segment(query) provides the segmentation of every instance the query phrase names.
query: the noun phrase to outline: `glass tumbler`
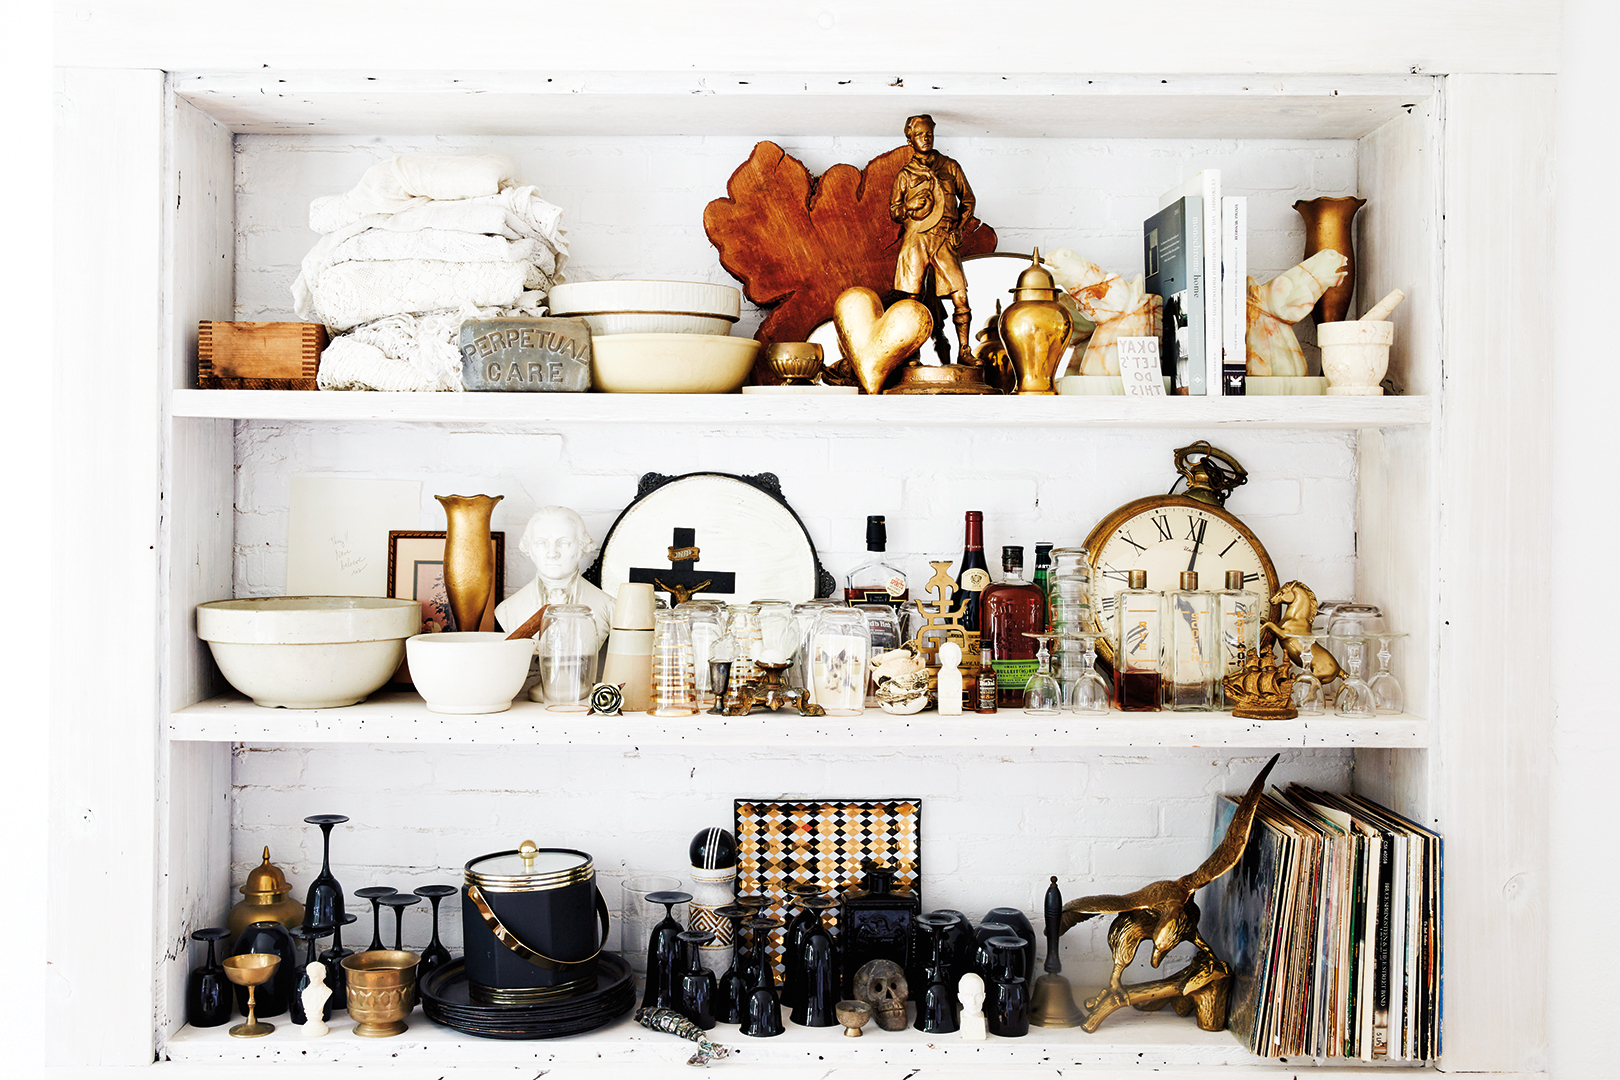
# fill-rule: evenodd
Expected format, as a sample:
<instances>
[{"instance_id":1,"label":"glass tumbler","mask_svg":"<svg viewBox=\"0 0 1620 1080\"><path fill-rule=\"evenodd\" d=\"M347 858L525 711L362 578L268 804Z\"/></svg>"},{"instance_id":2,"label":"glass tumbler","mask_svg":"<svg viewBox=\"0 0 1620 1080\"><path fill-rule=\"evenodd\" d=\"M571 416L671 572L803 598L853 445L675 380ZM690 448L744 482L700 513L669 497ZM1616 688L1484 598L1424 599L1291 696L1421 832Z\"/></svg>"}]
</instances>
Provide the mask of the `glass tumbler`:
<instances>
[{"instance_id":1,"label":"glass tumbler","mask_svg":"<svg viewBox=\"0 0 1620 1080\"><path fill-rule=\"evenodd\" d=\"M898 616L892 605L880 603L864 603L853 606L866 620L870 637L870 656L875 657L880 653L900 647L903 639ZM876 708L878 704L870 664L868 664L865 703L868 708Z\"/></svg>"},{"instance_id":2,"label":"glass tumbler","mask_svg":"<svg viewBox=\"0 0 1620 1080\"><path fill-rule=\"evenodd\" d=\"M826 598L817 598L794 605L793 612L797 650L793 666L789 672L789 684L794 687L806 689L809 685L809 669L810 637L818 613L825 608L843 606L842 601Z\"/></svg>"},{"instance_id":3,"label":"glass tumbler","mask_svg":"<svg viewBox=\"0 0 1620 1080\"><path fill-rule=\"evenodd\" d=\"M675 610L690 616L695 685L699 707L706 709L714 706L714 692L711 682L709 662L713 655L713 646L722 634L723 609L720 604L709 601L688 601L677 606Z\"/></svg>"},{"instance_id":4,"label":"glass tumbler","mask_svg":"<svg viewBox=\"0 0 1620 1080\"><path fill-rule=\"evenodd\" d=\"M821 611L812 630L810 674L812 699L832 716L858 716L864 712L867 676L872 642L866 616L856 609L831 607Z\"/></svg>"},{"instance_id":5,"label":"glass tumbler","mask_svg":"<svg viewBox=\"0 0 1620 1080\"><path fill-rule=\"evenodd\" d=\"M761 640L760 651L755 658L775 663L792 662L799 646L793 618L793 603L778 599L759 599L751 602L758 608Z\"/></svg>"},{"instance_id":6,"label":"glass tumbler","mask_svg":"<svg viewBox=\"0 0 1620 1080\"><path fill-rule=\"evenodd\" d=\"M637 974L645 974L648 944L654 929L665 917L665 907L647 900L649 894L678 890L682 882L674 876L643 874L628 877L621 882L620 941L620 955ZM677 904L671 915L683 924L687 925L687 904Z\"/></svg>"},{"instance_id":7,"label":"glass tumbler","mask_svg":"<svg viewBox=\"0 0 1620 1080\"><path fill-rule=\"evenodd\" d=\"M531 700L543 701L552 712L584 712L588 710L588 696L596 680L597 654L596 628L590 609L583 605L551 605L543 618L537 646L540 680L530 693Z\"/></svg>"},{"instance_id":8,"label":"glass tumbler","mask_svg":"<svg viewBox=\"0 0 1620 1080\"><path fill-rule=\"evenodd\" d=\"M655 611L653 643L653 690L651 715L662 717L690 716L697 712L697 704L692 637L692 622L690 614L674 611Z\"/></svg>"},{"instance_id":9,"label":"glass tumbler","mask_svg":"<svg viewBox=\"0 0 1620 1080\"><path fill-rule=\"evenodd\" d=\"M759 606L752 604L732 605L726 612L725 632L735 641L735 652L729 685L733 688L740 688L743 684L757 680L759 674L754 664L760 655L762 640Z\"/></svg>"}]
</instances>

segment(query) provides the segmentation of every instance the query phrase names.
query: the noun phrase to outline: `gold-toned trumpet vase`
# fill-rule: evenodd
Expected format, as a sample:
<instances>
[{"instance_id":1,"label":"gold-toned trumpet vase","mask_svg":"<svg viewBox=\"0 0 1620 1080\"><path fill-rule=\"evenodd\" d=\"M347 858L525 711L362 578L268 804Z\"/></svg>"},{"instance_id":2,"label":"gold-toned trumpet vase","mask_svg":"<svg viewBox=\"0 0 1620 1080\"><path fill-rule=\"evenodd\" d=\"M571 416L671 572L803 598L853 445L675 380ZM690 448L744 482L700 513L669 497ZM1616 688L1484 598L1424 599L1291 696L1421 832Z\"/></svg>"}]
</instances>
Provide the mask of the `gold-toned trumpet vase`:
<instances>
[{"instance_id":1,"label":"gold-toned trumpet vase","mask_svg":"<svg viewBox=\"0 0 1620 1080\"><path fill-rule=\"evenodd\" d=\"M409 1030L405 1020L416 1005L416 973L420 955L406 950L372 950L347 956L342 962L346 975L348 1011L355 1024L354 1032L357 1036L375 1038L395 1036Z\"/></svg>"},{"instance_id":2,"label":"gold-toned trumpet vase","mask_svg":"<svg viewBox=\"0 0 1620 1080\"><path fill-rule=\"evenodd\" d=\"M227 977L233 984L244 986L248 989L248 1004L246 1021L229 1028L229 1035L240 1038L252 1038L263 1037L275 1030L275 1025L259 1020L256 1015L256 988L273 978L281 958L275 954L261 953L247 953L226 958L223 962Z\"/></svg>"},{"instance_id":3,"label":"gold-toned trumpet vase","mask_svg":"<svg viewBox=\"0 0 1620 1080\"><path fill-rule=\"evenodd\" d=\"M447 532L444 553L444 578L456 631L477 632L494 588L495 572L490 526L494 507L504 496L471 495L434 496L446 510Z\"/></svg>"},{"instance_id":4,"label":"gold-toned trumpet vase","mask_svg":"<svg viewBox=\"0 0 1620 1080\"><path fill-rule=\"evenodd\" d=\"M1353 220L1367 200L1354 197L1320 197L1316 199L1296 201L1292 206L1304 219L1306 230L1304 258L1308 258L1325 249L1334 249L1346 257L1345 275L1341 283L1328 289L1317 302L1312 312L1317 323L1343 321L1348 313L1356 279L1356 263L1353 242Z\"/></svg>"}]
</instances>

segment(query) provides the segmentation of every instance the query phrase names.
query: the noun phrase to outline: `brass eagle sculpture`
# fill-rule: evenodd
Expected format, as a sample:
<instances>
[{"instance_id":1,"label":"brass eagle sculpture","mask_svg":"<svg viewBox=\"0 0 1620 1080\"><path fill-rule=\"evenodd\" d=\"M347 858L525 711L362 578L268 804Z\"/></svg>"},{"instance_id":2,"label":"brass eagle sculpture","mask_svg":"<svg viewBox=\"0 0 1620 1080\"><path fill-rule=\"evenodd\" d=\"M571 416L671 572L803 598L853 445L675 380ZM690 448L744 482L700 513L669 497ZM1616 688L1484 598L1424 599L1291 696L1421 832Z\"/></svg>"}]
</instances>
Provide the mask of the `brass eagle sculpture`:
<instances>
[{"instance_id":1,"label":"brass eagle sculpture","mask_svg":"<svg viewBox=\"0 0 1620 1080\"><path fill-rule=\"evenodd\" d=\"M1180 878L1155 882L1130 894L1088 896L1065 903L1059 927L1060 934L1080 923L1108 913L1117 916L1108 936L1114 959L1110 987L1085 1003L1085 1029L1093 1032L1107 1014L1128 1004L1149 1012L1171 1003L1183 1017L1197 1008L1199 1025L1209 1031L1224 1028L1230 968L1216 956L1198 932L1199 911L1192 898L1198 889L1227 873L1240 861L1249 839L1265 782L1281 755L1274 755L1254 780L1239 805L1220 845L1195 871ZM1190 941L1198 951L1191 965L1176 976L1137 986L1124 986L1122 976L1145 940L1153 943L1150 961L1154 968L1179 944Z\"/></svg>"}]
</instances>

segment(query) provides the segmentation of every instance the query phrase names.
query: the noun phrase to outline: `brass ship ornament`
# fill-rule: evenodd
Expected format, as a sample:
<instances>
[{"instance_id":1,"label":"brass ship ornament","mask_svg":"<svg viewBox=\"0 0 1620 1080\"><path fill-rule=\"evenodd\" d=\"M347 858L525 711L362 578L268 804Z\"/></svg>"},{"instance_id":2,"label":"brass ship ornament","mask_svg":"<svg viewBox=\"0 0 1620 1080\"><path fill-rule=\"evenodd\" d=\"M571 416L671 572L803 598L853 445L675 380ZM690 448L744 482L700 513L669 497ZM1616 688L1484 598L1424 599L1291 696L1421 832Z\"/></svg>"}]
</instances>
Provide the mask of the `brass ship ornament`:
<instances>
[{"instance_id":1,"label":"brass ship ornament","mask_svg":"<svg viewBox=\"0 0 1620 1080\"><path fill-rule=\"evenodd\" d=\"M1286 663L1278 665L1270 645L1261 650L1246 649L1241 667L1224 678L1223 685L1227 699L1235 704L1231 714L1238 719L1283 720L1296 718L1299 712L1291 700L1295 679Z\"/></svg>"},{"instance_id":2,"label":"brass ship ornament","mask_svg":"<svg viewBox=\"0 0 1620 1080\"><path fill-rule=\"evenodd\" d=\"M1202 1030L1217 1031L1226 1027L1232 975L1230 965L1218 958L1198 932L1199 909L1193 899L1196 891L1230 871L1240 860L1249 840L1265 781L1280 757L1275 754L1254 780L1235 813L1221 844L1197 870L1180 878L1156 882L1129 894L1089 896L1064 904L1059 932L1103 914L1116 915L1107 937L1114 958L1110 986L1083 1002L1084 1019L1080 1027L1093 1034L1108 1016L1127 1005L1141 1011L1157 1011L1169 1006L1180 1016L1196 1015L1196 1022ZM1121 977L1144 942L1152 942L1151 963L1156 969L1164 958L1181 943L1191 943L1197 951L1185 969L1165 978L1126 986Z\"/></svg>"}]
</instances>

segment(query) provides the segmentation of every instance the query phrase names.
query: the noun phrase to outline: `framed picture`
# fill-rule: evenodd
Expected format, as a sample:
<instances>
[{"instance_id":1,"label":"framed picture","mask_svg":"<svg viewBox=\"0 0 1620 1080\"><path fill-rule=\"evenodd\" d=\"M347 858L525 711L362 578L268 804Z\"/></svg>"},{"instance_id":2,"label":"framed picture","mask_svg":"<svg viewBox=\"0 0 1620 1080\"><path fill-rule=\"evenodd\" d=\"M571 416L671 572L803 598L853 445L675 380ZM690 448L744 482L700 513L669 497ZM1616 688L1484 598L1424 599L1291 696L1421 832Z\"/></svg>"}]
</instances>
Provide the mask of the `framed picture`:
<instances>
[{"instance_id":1,"label":"framed picture","mask_svg":"<svg viewBox=\"0 0 1620 1080\"><path fill-rule=\"evenodd\" d=\"M402 531L389 531L387 595L391 598L417 599L422 609L422 633L432 633L454 629L443 572L445 531ZM495 631L494 608L504 596L504 532L491 532L491 541L495 571L495 585L477 631Z\"/></svg>"}]
</instances>

